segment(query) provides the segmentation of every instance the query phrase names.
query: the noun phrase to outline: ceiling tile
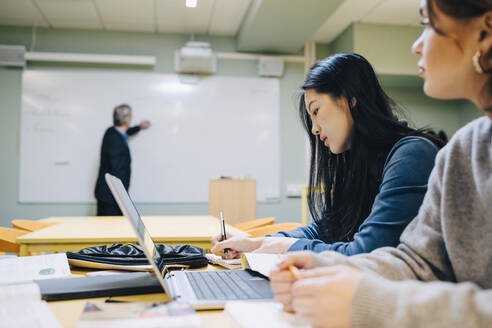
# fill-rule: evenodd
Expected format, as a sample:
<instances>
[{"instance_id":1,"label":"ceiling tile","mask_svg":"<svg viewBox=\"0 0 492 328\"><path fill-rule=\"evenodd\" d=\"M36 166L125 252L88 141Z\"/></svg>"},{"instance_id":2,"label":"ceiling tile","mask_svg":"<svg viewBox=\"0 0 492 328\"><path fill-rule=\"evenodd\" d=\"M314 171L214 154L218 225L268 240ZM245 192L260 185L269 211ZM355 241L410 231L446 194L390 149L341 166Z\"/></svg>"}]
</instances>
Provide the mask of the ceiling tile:
<instances>
[{"instance_id":1,"label":"ceiling tile","mask_svg":"<svg viewBox=\"0 0 492 328\"><path fill-rule=\"evenodd\" d=\"M92 0L34 0L38 5L52 26L56 28L77 28L98 29L102 29L103 25L98 15L96 7Z\"/></svg>"},{"instance_id":2,"label":"ceiling tile","mask_svg":"<svg viewBox=\"0 0 492 328\"><path fill-rule=\"evenodd\" d=\"M420 0L385 0L360 21L364 22L384 24L407 25L419 25L420 19L419 10Z\"/></svg>"},{"instance_id":3,"label":"ceiling tile","mask_svg":"<svg viewBox=\"0 0 492 328\"><path fill-rule=\"evenodd\" d=\"M41 14L37 8L31 0L0 0L0 25L24 25L31 26L35 25L38 26L45 27L49 26L43 18Z\"/></svg>"},{"instance_id":4,"label":"ceiling tile","mask_svg":"<svg viewBox=\"0 0 492 328\"><path fill-rule=\"evenodd\" d=\"M236 35L251 3L251 0L216 0L215 6L208 31L209 35L219 35L232 36Z\"/></svg>"},{"instance_id":5,"label":"ceiling tile","mask_svg":"<svg viewBox=\"0 0 492 328\"><path fill-rule=\"evenodd\" d=\"M157 22L159 32L170 33L190 33L205 34L207 33L209 24L213 10L215 0L198 0L198 4L196 8L186 8L185 4L185 0L156 0Z\"/></svg>"},{"instance_id":6,"label":"ceiling tile","mask_svg":"<svg viewBox=\"0 0 492 328\"><path fill-rule=\"evenodd\" d=\"M94 0L97 6L101 15L104 25L109 30L145 31L156 31L156 26L154 16L154 0Z\"/></svg>"}]
</instances>

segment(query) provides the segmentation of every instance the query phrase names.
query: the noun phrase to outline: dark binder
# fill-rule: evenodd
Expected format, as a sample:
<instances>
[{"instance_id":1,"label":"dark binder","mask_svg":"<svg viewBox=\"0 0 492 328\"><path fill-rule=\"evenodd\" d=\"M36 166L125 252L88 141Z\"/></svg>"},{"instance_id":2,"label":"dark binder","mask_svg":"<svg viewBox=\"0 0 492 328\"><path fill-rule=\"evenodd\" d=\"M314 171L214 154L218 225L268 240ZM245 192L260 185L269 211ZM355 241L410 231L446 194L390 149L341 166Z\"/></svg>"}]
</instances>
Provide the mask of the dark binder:
<instances>
[{"instance_id":1,"label":"dark binder","mask_svg":"<svg viewBox=\"0 0 492 328\"><path fill-rule=\"evenodd\" d=\"M73 278L43 279L34 281L39 286L43 300L50 301L68 300L77 299L116 296L157 293L164 293L164 292L159 282L153 274L146 272L136 272L134 273L119 274L104 276L100 276Z\"/></svg>"}]
</instances>

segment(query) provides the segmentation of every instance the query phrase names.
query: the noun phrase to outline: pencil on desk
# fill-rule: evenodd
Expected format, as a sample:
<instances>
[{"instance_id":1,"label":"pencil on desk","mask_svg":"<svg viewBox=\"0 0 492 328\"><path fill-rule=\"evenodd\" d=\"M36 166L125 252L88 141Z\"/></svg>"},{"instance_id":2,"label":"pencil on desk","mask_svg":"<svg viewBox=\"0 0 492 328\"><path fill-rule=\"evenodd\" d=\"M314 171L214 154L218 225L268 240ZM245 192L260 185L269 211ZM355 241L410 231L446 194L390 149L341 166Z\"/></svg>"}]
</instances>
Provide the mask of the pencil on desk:
<instances>
[{"instance_id":1,"label":"pencil on desk","mask_svg":"<svg viewBox=\"0 0 492 328\"><path fill-rule=\"evenodd\" d=\"M302 278L301 274L298 268L293 265L289 265L288 270L289 268L289 270L295 278L297 280L303 279Z\"/></svg>"}]
</instances>

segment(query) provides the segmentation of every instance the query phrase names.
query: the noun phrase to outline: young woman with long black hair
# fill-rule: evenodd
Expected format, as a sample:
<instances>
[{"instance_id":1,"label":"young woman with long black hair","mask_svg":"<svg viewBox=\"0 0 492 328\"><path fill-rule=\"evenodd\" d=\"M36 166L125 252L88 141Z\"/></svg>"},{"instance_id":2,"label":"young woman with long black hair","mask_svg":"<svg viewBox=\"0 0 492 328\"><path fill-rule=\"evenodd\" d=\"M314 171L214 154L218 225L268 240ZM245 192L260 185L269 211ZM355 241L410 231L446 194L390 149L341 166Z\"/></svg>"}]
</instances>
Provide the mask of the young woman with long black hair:
<instances>
[{"instance_id":1,"label":"young woman with long black hair","mask_svg":"<svg viewBox=\"0 0 492 328\"><path fill-rule=\"evenodd\" d=\"M469 99L486 114L460 129L436 157L436 165L430 176L428 191L417 216L403 232L399 246L381 248L370 253L349 257L332 252L317 254L302 252L290 254L269 277L278 302L283 303L284 309L296 312L315 327L492 327L492 84L492 0L422 0L420 9L425 30L411 48L419 58L419 74L424 80L424 91L428 96L441 99ZM292 265L302 269L302 280L296 281L288 269Z\"/></svg>"},{"instance_id":2,"label":"young woman with long black hair","mask_svg":"<svg viewBox=\"0 0 492 328\"><path fill-rule=\"evenodd\" d=\"M427 181L434 164L434 159L442 142L420 130L411 129L404 121L399 121L396 115L401 109L384 92L370 63L359 54L338 54L318 62L312 67L302 87L299 110L302 123L310 138L311 156L308 202L314 223L294 230L259 238L234 237L222 242L216 239L212 252L221 256L225 247L230 250L225 256L231 258L238 257L241 252L262 252L281 253L298 250L312 250L316 252L332 250L348 255L364 253L383 246L395 246L404 228L417 213L427 188Z\"/></svg>"}]
</instances>

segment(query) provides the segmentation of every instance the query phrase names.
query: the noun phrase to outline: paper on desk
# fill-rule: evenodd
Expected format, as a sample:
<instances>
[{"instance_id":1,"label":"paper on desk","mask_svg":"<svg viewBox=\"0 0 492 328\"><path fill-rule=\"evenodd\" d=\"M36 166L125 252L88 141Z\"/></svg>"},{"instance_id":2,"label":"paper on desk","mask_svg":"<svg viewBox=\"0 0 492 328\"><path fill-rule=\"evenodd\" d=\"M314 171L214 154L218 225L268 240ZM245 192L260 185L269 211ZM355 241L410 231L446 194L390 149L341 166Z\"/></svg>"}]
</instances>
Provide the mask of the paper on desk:
<instances>
[{"instance_id":1,"label":"paper on desk","mask_svg":"<svg viewBox=\"0 0 492 328\"><path fill-rule=\"evenodd\" d=\"M206 257L209 263L219 265L228 269L234 270L235 269L241 269L241 260L239 259L222 259L222 257L212 254L206 254Z\"/></svg>"},{"instance_id":2,"label":"paper on desk","mask_svg":"<svg viewBox=\"0 0 492 328\"><path fill-rule=\"evenodd\" d=\"M171 328L200 327L200 318L189 304L178 302L172 302L163 304L139 302L135 303L89 303L86 304L77 328L142 328L146 327L150 328L163 327Z\"/></svg>"},{"instance_id":3,"label":"paper on desk","mask_svg":"<svg viewBox=\"0 0 492 328\"><path fill-rule=\"evenodd\" d=\"M38 300L32 302L28 301L20 303L18 302L2 302L0 308L0 328L61 328L61 326L46 302ZM5 287L0 287L1 290Z\"/></svg>"},{"instance_id":4,"label":"paper on desk","mask_svg":"<svg viewBox=\"0 0 492 328\"><path fill-rule=\"evenodd\" d=\"M36 280L56 278L69 277L70 275L70 269L68 263L67 258L65 253L54 254L11 258L2 260L0 267L0 285L5 284L9 284L22 283Z\"/></svg>"},{"instance_id":5,"label":"paper on desk","mask_svg":"<svg viewBox=\"0 0 492 328\"><path fill-rule=\"evenodd\" d=\"M39 287L36 283L32 282L28 283L25 283L9 285L0 285L0 294L3 296L0 299L0 307L2 307L4 303L25 302L39 302L41 299L41 295Z\"/></svg>"},{"instance_id":6,"label":"paper on desk","mask_svg":"<svg viewBox=\"0 0 492 328\"><path fill-rule=\"evenodd\" d=\"M298 317L297 315L285 312L282 309L282 304L275 302L256 302L234 301L226 303L224 312L233 319L237 326L247 328L252 327L259 328L263 327L272 328L309 328L310 326L307 322Z\"/></svg>"},{"instance_id":7,"label":"paper on desk","mask_svg":"<svg viewBox=\"0 0 492 328\"><path fill-rule=\"evenodd\" d=\"M253 253L243 253L241 256L241 264L244 269L250 269L254 271L258 272L267 277L268 277L270 273L283 258L284 257L280 254Z\"/></svg>"}]
</instances>

